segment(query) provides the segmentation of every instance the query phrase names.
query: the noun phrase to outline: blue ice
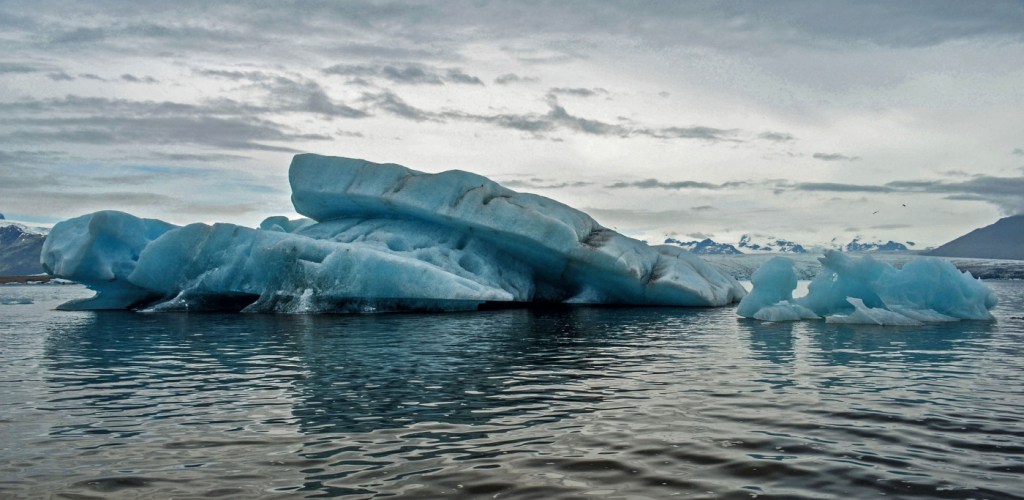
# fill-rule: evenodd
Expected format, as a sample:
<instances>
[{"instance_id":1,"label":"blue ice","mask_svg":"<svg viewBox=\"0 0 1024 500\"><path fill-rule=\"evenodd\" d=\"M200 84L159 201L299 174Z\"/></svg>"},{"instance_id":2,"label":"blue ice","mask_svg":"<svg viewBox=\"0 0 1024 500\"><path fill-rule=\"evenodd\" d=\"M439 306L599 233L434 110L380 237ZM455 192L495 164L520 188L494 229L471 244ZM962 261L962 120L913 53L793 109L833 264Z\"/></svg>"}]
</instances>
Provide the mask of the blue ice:
<instances>
[{"instance_id":1,"label":"blue ice","mask_svg":"<svg viewBox=\"0 0 1024 500\"><path fill-rule=\"evenodd\" d=\"M193 224L182 227L111 211L93 213L55 225L44 245L42 261L49 274L84 283L98 293L95 297L63 307L97 309L185 310L234 308L255 312L370 312L400 310L471 310L486 302L541 302L689 306L718 306L736 302L747 293L736 280L679 247L646 245L600 225L588 215L549 198L512 191L484 177L459 170L430 175L393 164L378 164L363 160L304 154L294 157L289 172L293 207L307 219L268 218L256 229L229 224Z\"/></svg>"},{"instance_id":2,"label":"blue ice","mask_svg":"<svg viewBox=\"0 0 1024 500\"><path fill-rule=\"evenodd\" d=\"M791 292L796 288L796 276L788 259L777 257L765 263L752 277L753 289L740 303L737 311L740 316L770 321L789 321L822 317L829 323L842 323L888 325L920 325L926 323L966 320L993 320L990 310L997 305L997 299L991 289L967 272L961 272L947 260L924 257L910 261L898 270L869 256L855 259L836 251L829 251L821 258L822 272L809 284L807 296L794 299Z\"/></svg>"}]
</instances>

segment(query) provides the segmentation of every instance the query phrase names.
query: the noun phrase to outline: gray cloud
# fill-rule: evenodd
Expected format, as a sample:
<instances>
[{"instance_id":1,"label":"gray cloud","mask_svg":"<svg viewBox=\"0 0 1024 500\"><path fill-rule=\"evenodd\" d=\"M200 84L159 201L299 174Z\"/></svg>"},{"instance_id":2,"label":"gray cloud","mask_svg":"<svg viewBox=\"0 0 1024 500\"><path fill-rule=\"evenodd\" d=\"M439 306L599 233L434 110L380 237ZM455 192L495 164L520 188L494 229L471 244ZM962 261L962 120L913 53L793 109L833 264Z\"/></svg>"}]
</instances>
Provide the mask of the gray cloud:
<instances>
[{"instance_id":1,"label":"gray cloud","mask_svg":"<svg viewBox=\"0 0 1024 500\"><path fill-rule=\"evenodd\" d=\"M594 184L591 182L580 181L572 182L555 182L538 178L532 178L528 180L523 180L519 179L507 181L501 183L504 187L523 189L559 189L585 187Z\"/></svg>"},{"instance_id":2,"label":"gray cloud","mask_svg":"<svg viewBox=\"0 0 1024 500\"><path fill-rule=\"evenodd\" d=\"M705 211L714 210L718 210L714 207L709 205L703 205L701 206L691 207L691 210L698 212Z\"/></svg>"},{"instance_id":3,"label":"gray cloud","mask_svg":"<svg viewBox=\"0 0 1024 500\"><path fill-rule=\"evenodd\" d=\"M871 185L860 185L822 182L824 183L800 183L795 185L793 189L804 191L848 192L890 193L894 191L892 187Z\"/></svg>"},{"instance_id":4,"label":"gray cloud","mask_svg":"<svg viewBox=\"0 0 1024 500\"><path fill-rule=\"evenodd\" d=\"M77 27L66 31L62 31L53 36L50 40L51 44L63 45L72 44L81 44L101 41L106 38L106 31L100 28L95 28Z\"/></svg>"},{"instance_id":5,"label":"gray cloud","mask_svg":"<svg viewBox=\"0 0 1024 500\"><path fill-rule=\"evenodd\" d=\"M228 204L214 203L189 203L180 205L171 210L173 213L185 215L206 215L215 214L221 216L236 216L263 211L266 209L266 204L262 203L248 202L243 203L232 203Z\"/></svg>"},{"instance_id":6,"label":"gray cloud","mask_svg":"<svg viewBox=\"0 0 1024 500\"><path fill-rule=\"evenodd\" d=\"M269 80L273 76L263 71L243 71L231 70L209 69L193 69L193 73L204 76L223 78L236 81L243 80L258 82Z\"/></svg>"},{"instance_id":7,"label":"gray cloud","mask_svg":"<svg viewBox=\"0 0 1024 500\"><path fill-rule=\"evenodd\" d=\"M35 66L21 63L0 62L0 74L19 73L30 73L40 71L40 69Z\"/></svg>"},{"instance_id":8,"label":"gray cloud","mask_svg":"<svg viewBox=\"0 0 1024 500\"><path fill-rule=\"evenodd\" d=\"M73 81L75 78L63 71L58 72L50 73L46 76L50 79L54 81Z\"/></svg>"},{"instance_id":9,"label":"gray cloud","mask_svg":"<svg viewBox=\"0 0 1024 500\"><path fill-rule=\"evenodd\" d=\"M362 101L396 116L419 122L428 121L443 121L434 113L422 110L408 104L394 93L390 91L385 91L378 94L364 94Z\"/></svg>"},{"instance_id":10,"label":"gray cloud","mask_svg":"<svg viewBox=\"0 0 1024 500\"><path fill-rule=\"evenodd\" d=\"M957 182L948 182L935 180L913 181L895 181L880 185L864 185L833 183L801 183L794 185L792 189L804 191L886 193L916 193L945 194L948 200L984 201L998 206L1004 213L1013 214L1024 212L1024 177L1001 177L978 175L968 180Z\"/></svg>"},{"instance_id":11,"label":"gray cloud","mask_svg":"<svg viewBox=\"0 0 1024 500\"><path fill-rule=\"evenodd\" d=\"M641 224L647 226L678 226L680 221L692 220L694 216L693 212L688 210L667 210L663 211L649 210L615 209L608 209L589 207L582 207L581 210L590 215L607 227L613 227L620 224L625 225L632 225Z\"/></svg>"},{"instance_id":12,"label":"gray cloud","mask_svg":"<svg viewBox=\"0 0 1024 500\"><path fill-rule=\"evenodd\" d=\"M460 69L449 69L446 73L446 79L451 82L466 84L481 85L485 84L477 77L466 74Z\"/></svg>"},{"instance_id":13,"label":"gray cloud","mask_svg":"<svg viewBox=\"0 0 1024 500\"><path fill-rule=\"evenodd\" d=\"M1024 149L1020 148L1015 148L1012 152L1011 154L1019 156L1024 156Z\"/></svg>"},{"instance_id":14,"label":"gray cloud","mask_svg":"<svg viewBox=\"0 0 1024 500\"><path fill-rule=\"evenodd\" d=\"M739 141L733 137L737 131L698 126L694 127L669 127L659 128L632 126L613 124L572 115L550 95L548 101L550 109L546 114L504 114L486 115L455 111L444 111L436 112L424 110L410 105L389 89L377 94L365 94L361 100L368 105L396 116L416 121L427 121L444 122L449 120L485 123L505 128L528 132L537 136L559 129L564 129L590 135L626 138L644 136L661 139L698 139L712 142L723 141Z\"/></svg>"},{"instance_id":15,"label":"gray cloud","mask_svg":"<svg viewBox=\"0 0 1024 500\"><path fill-rule=\"evenodd\" d=\"M284 142L331 139L326 135L295 132L273 121L256 118L252 114L262 108L255 108L229 100L217 100L198 105L162 102L68 96L64 98L0 103L0 112L5 114L4 124L0 126L0 142L15 144L57 144L61 143L88 144L192 144L238 150L295 151L287 147L264 144L263 141ZM3 132L8 126L15 129Z\"/></svg>"},{"instance_id":16,"label":"gray cloud","mask_svg":"<svg viewBox=\"0 0 1024 500\"><path fill-rule=\"evenodd\" d=\"M263 141L329 140L330 135L287 133L281 126L271 122L238 118L190 117L113 118L103 117L90 117L81 119L65 119L39 120L34 123L34 129L13 131L0 136L0 141L21 144L43 144L68 143L109 145L138 144L164 145L171 144L194 144L234 150L256 150L286 152L298 152L293 148L264 144Z\"/></svg>"},{"instance_id":17,"label":"gray cloud","mask_svg":"<svg viewBox=\"0 0 1024 500\"><path fill-rule=\"evenodd\" d=\"M494 83L501 85L506 85L514 83L531 83L538 82L539 79L532 77L523 77L513 73L507 73L499 76L494 79Z\"/></svg>"},{"instance_id":18,"label":"gray cloud","mask_svg":"<svg viewBox=\"0 0 1024 500\"><path fill-rule=\"evenodd\" d=\"M840 154L814 153L813 158L825 161L854 161L860 158L856 156L848 156Z\"/></svg>"},{"instance_id":19,"label":"gray cloud","mask_svg":"<svg viewBox=\"0 0 1024 500\"><path fill-rule=\"evenodd\" d=\"M549 89L549 93L554 94L566 95L582 97L589 97L600 94L606 94L609 92L602 88L586 89L588 88L566 88L562 87L560 88L553 88Z\"/></svg>"},{"instance_id":20,"label":"gray cloud","mask_svg":"<svg viewBox=\"0 0 1024 500\"><path fill-rule=\"evenodd\" d=\"M314 113L332 117L359 118L367 117L368 113L364 110L357 109L342 103L335 102L318 83L312 80L304 80L300 81L278 76L260 86L269 92L272 105L277 111L293 111Z\"/></svg>"},{"instance_id":21,"label":"gray cloud","mask_svg":"<svg viewBox=\"0 0 1024 500\"><path fill-rule=\"evenodd\" d=\"M438 85L443 84L442 78L431 70L430 72L422 67L409 65L404 67L386 66L373 68L364 66L359 68L360 72L355 74L358 76L375 76L383 78L396 83L415 84L425 84ZM325 69L326 74L331 72ZM333 68L337 69L337 65Z\"/></svg>"},{"instance_id":22,"label":"gray cloud","mask_svg":"<svg viewBox=\"0 0 1024 500\"><path fill-rule=\"evenodd\" d=\"M12 205L25 207L31 211L38 212L40 200L45 200L48 213L70 215L100 209L118 209L132 207L172 206L179 201L171 196L152 192L122 191L87 192L53 191L28 189L29 190L14 190L5 196L5 203Z\"/></svg>"},{"instance_id":23,"label":"gray cloud","mask_svg":"<svg viewBox=\"0 0 1024 500\"><path fill-rule=\"evenodd\" d=\"M758 138L775 142L787 142L795 140L795 137L790 134L786 133L776 132L765 132L758 135Z\"/></svg>"},{"instance_id":24,"label":"gray cloud","mask_svg":"<svg viewBox=\"0 0 1024 500\"><path fill-rule=\"evenodd\" d=\"M693 181L683 181L665 182L654 179L646 179L646 180L630 182L618 182L604 187L612 189L630 188L651 189L655 188L676 190L683 189L705 189L716 190L746 186L749 183L736 181L719 184ZM696 207L692 210L704 210L714 208L709 206L707 207Z\"/></svg>"},{"instance_id":25,"label":"gray cloud","mask_svg":"<svg viewBox=\"0 0 1024 500\"><path fill-rule=\"evenodd\" d=\"M944 175L950 176L965 177L969 177L972 175L962 170L953 169L941 172Z\"/></svg>"},{"instance_id":26,"label":"gray cloud","mask_svg":"<svg viewBox=\"0 0 1024 500\"><path fill-rule=\"evenodd\" d=\"M149 19L161 17L157 12L146 13L140 9L136 9L141 21L132 21L133 17L126 9L122 9L118 22L110 23L109 19L95 20L93 22L104 22L103 26L90 26L59 24L54 27L48 43L50 47L75 50L100 45L111 47L137 49L150 43L163 48L178 47L189 47L195 49L206 49L214 51L236 44L255 43L265 40L265 33L254 25L235 28L214 29L202 26L191 19L173 19L158 23ZM81 16L81 22L88 23L96 11ZM238 18L229 14L231 5L223 5L229 12L217 13L218 16ZM136 5L125 5L124 8L136 8ZM70 10L66 4L63 10Z\"/></svg>"},{"instance_id":27,"label":"gray cloud","mask_svg":"<svg viewBox=\"0 0 1024 500\"><path fill-rule=\"evenodd\" d=\"M420 47L412 47L390 46L361 43L343 43L343 44L327 47L324 52L334 55L340 55L360 58L382 60L418 60L441 59L459 59L458 55L437 47L424 48Z\"/></svg>"},{"instance_id":28,"label":"gray cloud","mask_svg":"<svg viewBox=\"0 0 1024 500\"><path fill-rule=\"evenodd\" d=\"M146 83L150 84L154 83L158 83L158 80L150 76L138 77L134 75L130 74L122 74L120 78L124 81L132 83Z\"/></svg>"},{"instance_id":29,"label":"gray cloud","mask_svg":"<svg viewBox=\"0 0 1024 500\"><path fill-rule=\"evenodd\" d=\"M229 154L212 153L204 154L172 153L157 152L147 153L146 157L153 159L180 162L217 162L230 161L249 158L248 156Z\"/></svg>"},{"instance_id":30,"label":"gray cloud","mask_svg":"<svg viewBox=\"0 0 1024 500\"><path fill-rule=\"evenodd\" d=\"M66 156L65 153L58 151L40 151L16 150L14 151L0 151L0 165L17 165L36 164L44 162L51 162Z\"/></svg>"},{"instance_id":31,"label":"gray cloud","mask_svg":"<svg viewBox=\"0 0 1024 500\"><path fill-rule=\"evenodd\" d=\"M380 78L394 83L414 85L442 85L446 82L450 83L483 85L482 81L477 77L466 74L460 68L451 68L444 70L420 64L388 65L365 65L337 64L321 70L323 74L365 78Z\"/></svg>"},{"instance_id":32,"label":"gray cloud","mask_svg":"<svg viewBox=\"0 0 1024 500\"><path fill-rule=\"evenodd\" d=\"M900 47L932 46L955 40L975 38L1021 40L1024 17L1018 2L936 2L867 0L862 2L808 5L798 1L781 1L768 4L710 4L681 2L629 3L607 2L596 5L581 1L531 4L529 10L510 2L446 2L433 4L311 1L298 10L287 4L261 4L259 8L241 9L235 5L186 3L192 19L176 20L160 8L146 8L134 2L109 0L102 6L127 18L145 20L102 25L97 6L40 2L43 13L60 12L63 26L53 29L52 43L68 45L135 40L192 45L206 50L223 52L242 43L238 40L286 42L297 35L313 33L354 33L367 40L388 40L381 48L366 40L342 41L332 50L364 57L393 58L407 54L417 59L455 52L420 42L449 41L457 34L477 32L477 38L521 37L523 33L565 39L566 52L583 41L597 37L637 39L654 48L676 45L682 40L698 46L716 46L736 50L750 50L750 42L769 39L780 45L842 47L854 44ZM200 18L232 21L230 28L212 29L193 20ZM553 60L559 55L522 53L522 60ZM20 27L38 25L41 21L19 17L12 23Z\"/></svg>"},{"instance_id":33,"label":"gray cloud","mask_svg":"<svg viewBox=\"0 0 1024 500\"><path fill-rule=\"evenodd\" d=\"M732 137L737 132L734 130L726 130L708 127L697 126L695 127L671 127L659 129L646 129L636 130L635 133L642 135L648 135L652 137L668 139L672 138L693 139L701 139L714 142L719 141L742 142Z\"/></svg>"}]
</instances>

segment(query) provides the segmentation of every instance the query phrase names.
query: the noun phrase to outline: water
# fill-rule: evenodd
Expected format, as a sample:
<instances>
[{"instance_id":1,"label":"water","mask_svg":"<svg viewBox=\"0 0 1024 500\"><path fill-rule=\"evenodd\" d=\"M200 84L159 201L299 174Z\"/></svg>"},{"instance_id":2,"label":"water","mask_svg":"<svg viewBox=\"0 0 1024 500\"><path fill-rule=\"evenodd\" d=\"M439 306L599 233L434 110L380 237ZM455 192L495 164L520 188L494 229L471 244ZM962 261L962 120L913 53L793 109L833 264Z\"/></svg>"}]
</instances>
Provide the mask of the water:
<instances>
[{"instance_id":1,"label":"water","mask_svg":"<svg viewBox=\"0 0 1024 500\"><path fill-rule=\"evenodd\" d=\"M854 327L821 323L767 324L736 318L734 309L594 308L495 311L436 315L304 316L58 312L54 305L89 293L79 286L0 286L0 498L192 498L399 497L590 498L1016 498L1024 492L1024 377L1022 350L1024 282L989 282L1001 300L995 324L972 322L912 328Z\"/></svg>"}]
</instances>

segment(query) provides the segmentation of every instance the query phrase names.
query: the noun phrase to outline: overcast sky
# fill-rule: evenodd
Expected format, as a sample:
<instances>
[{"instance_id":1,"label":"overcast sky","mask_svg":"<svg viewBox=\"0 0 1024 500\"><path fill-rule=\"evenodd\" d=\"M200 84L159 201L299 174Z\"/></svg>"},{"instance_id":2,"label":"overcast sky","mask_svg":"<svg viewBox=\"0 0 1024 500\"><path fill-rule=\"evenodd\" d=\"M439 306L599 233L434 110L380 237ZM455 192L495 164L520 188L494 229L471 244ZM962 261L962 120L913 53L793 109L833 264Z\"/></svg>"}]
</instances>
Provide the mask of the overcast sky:
<instances>
[{"instance_id":1,"label":"overcast sky","mask_svg":"<svg viewBox=\"0 0 1024 500\"><path fill-rule=\"evenodd\" d=\"M398 163L426 172L460 169L488 176L514 189L546 195L588 212L605 225L648 240L706 238L735 243L744 232L814 243L855 238L911 240L920 247L937 245L1024 208L1024 2L696 2L384 2L28 1L4 0L0 2L0 212L13 219L47 223L101 209L116 209L178 223L223 221L254 225L268 215L292 215L286 173L292 154L310 152Z\"/></svg>"}]
</instances>

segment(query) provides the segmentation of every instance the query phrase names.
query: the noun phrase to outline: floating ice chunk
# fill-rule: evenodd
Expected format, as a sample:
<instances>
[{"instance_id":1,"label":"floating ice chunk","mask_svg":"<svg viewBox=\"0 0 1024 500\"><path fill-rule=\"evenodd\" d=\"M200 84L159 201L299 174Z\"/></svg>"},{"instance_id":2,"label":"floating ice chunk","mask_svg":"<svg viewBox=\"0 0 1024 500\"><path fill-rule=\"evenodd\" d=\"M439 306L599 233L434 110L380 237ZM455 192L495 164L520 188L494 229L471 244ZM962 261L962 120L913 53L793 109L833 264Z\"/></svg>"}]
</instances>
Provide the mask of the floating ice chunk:
<instances>
[{"instance_id":1,"label":"floating ice chunk","mask_svg":"<svg viewBox=\"0 0 1024 500\"><path fill-rule=\"evenodd\" d=\"M745 317L755 317L756 312L766 307L777 305L781 302L792 303L792 293L797 287L797 278L790 259L779 257L775 257L763 264L751 277L751 281L754 286L753 290L742 299L737 310L738 314Z\"/></svg>"},{"instance_id":2,"label":"floating ice chunk","mask_svg":"<svg viewBox=\"0 0 1024 500\"><path fill-rule=\"evenodd\" d=\"M848 315L834 315L826 317L826 323L853 324L870 324L886 326L922 326L922 322L889 310L881 308L868 308L860 298L848 297L847 301L854 306L855 311Z\"/></svg>"},{"instance_id":3,"label":"floating ice chunk","mask_svg":"<svg viewBox=\"0 0 1024 500\"><path fill-rule=\"evenodd\" d=\"M792 260L780 257L776 257L764 263L750 278L755 288L742 299L738 307L738 312L741 316L754 318L765 321L797 321L803 319L815 319L819 317L808 309L793 302L792 293L797 286L797 278L792 266Z\"/></svg>"},{"instance_id":4,"label":"floating ice chunk","mask_svg":"<svg viewBox=\"0 0 1024 500\"><path fill-rule=\"evenodd\" d=\"M829 323L859 323L883 325L918 325L924 323L964 320L993 320L990 310L998 303L994 293L979 280L974 279L970 273L961 273L949 261L933 258L919 258L908 263L900 270L867 256L857 261L837 252L829 251L819 260L823 267L822 272L811 282L807 296L793 300L788 297L795 285L796 277L790 266L777 262L778 258L768 262L751 277L755 288L741 303L737 313L745 317L780 317L788 314L770 302L775 299L805 307L817 315L825 316Z\"/></svg>"},{"instance_id":5,"label":"floating ice chunk","mask_svg":"<svg viewBox=\"0 0 1024 500\"><path fill-rule=\"evenodd\" d=\"M154 298L153 293L130 282L127 278L133 271L143 249L152 241L175 226L155 219L143 219L119 211L101 211L58 223L53 227L44 243L41 255L41 265L48 274L81 282L98 293L92 298L69 302L59 307L63 309L123 309Z\"/></svg>"},{"instance_id":6,"label":"floating ice chunk","mask_svg":"<svg viewBox=\"0 0 1024 500\"><path fill-rule=\"evenodd\" d=\"M739 282L678 247L652 247L603 227L583 213L548 198L511 191L479 175L456 171L428 175L393 164L380 165L360 160L298 154L292 164L289 175L296 210L312 219L267 218L257 230L228 224L176 226L113 212L101 212L58 225L48 240L42 257L49 273L83 282L100 293L83 306L111 308L145 307L149 310L242 309L249 311L298 312L474 309L483 302L568 302L594 304L678 305L707 306L730 304L746 295ZM78 265L79 255L92 256L88 264Z\"/></svg>"},{"instance_id":7,"label":"floating ice chunk","mask_svg":"<svg viewBox=\"0 0 1024 500\"><path fill-rule=\"evenodd\" d=\"M16 297L14 298L0 298L0 305L24 305L33 304L33 300L30 298Z\"/></svg>"}]
</instances>

